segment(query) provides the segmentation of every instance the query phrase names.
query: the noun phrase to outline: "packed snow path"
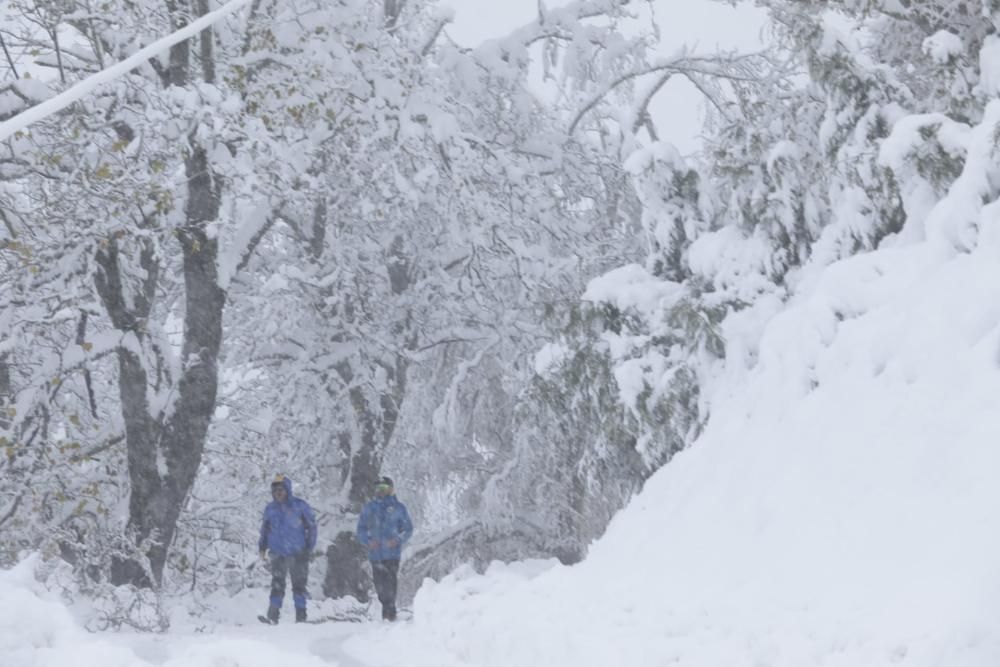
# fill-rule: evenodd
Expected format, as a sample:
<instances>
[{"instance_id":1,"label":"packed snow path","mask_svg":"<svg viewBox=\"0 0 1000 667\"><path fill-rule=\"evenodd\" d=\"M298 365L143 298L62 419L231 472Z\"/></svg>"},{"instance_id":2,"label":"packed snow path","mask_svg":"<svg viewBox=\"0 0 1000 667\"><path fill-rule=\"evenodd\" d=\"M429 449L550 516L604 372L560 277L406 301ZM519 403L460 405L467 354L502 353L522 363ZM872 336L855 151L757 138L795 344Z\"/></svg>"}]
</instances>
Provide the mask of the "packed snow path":
<instances>
[{"instance_id":1,"label":"packed snow path","mask_svg":"<svg viewBox=\"0 0 1000 667\"><path fill-rule=\"evenodd\" d=\"M188 634L142 635L119 635L120 642L134 653L137 660L136 667L150 665L170 667L205 666L247 667L287 665L297 667L337 666L342 667L367 667L368 663L360 661L345 648L345 643L353 637L361 635L369 636L376 642L379 635L390 630L380 628L374 623L367 624L336 622L317 624L299 624L289 623L271 627L254 622L240 626L217 627L211 632Z\"/></svg>"}]
</instances>

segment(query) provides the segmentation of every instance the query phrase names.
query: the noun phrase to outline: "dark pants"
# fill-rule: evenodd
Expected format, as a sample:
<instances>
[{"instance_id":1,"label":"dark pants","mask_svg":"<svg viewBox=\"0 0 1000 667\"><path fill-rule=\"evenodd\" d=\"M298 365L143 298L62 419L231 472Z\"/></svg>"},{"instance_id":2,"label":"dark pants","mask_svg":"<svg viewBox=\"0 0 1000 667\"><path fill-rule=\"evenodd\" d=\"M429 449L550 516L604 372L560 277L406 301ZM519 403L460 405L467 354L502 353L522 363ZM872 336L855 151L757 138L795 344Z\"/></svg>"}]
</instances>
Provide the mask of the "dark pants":
<instances>
[{"instance_id":1,"label":"dark pants","mask_svg":"<svg viewBox=\"0 0 1000 667\"><path fill-rule=\"evenodd\" d=\"M378 598L382 606L382 618L388 620L396 620L396 613L397 577L400 561L396 560L371 561L374 584Z\"/></svg>"},{"instance_id":2,"label":"dark pants","mask_svg":"<svg viewBox=\"0 0 1000 667\"><path fill-rule=\"evenodd\" d=\"M271 561L272 578L270 598L270 607L281 608L285 592L286 582L286 576L290 574L292 585L294 605L296 609L306 609L306 589L308 574L309 554L307 550L293 555L283 555L271 554Z\"/></svg>"}]
</instances>

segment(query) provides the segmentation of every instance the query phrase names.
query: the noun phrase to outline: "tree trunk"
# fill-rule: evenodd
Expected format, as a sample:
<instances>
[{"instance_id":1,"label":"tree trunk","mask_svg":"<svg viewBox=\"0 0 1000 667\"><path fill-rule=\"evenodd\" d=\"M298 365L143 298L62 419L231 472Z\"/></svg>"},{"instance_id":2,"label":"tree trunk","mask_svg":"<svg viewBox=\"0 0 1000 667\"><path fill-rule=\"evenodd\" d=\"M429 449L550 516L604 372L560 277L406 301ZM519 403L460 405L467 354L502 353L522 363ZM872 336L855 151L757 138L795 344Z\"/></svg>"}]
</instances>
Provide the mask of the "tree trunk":
<instances>
[{"instance_id":1,"label":"tree trunk","mask_svg":"<svg viewBox=\"0 0 1000 667\"><path fill-rule=\"evenodd\" d=\"M384 389L373 396L362 383L358 383L352 361L345 361L337 365L336 370L345 386L350 387L348 394L356 428L340 435L341 448L350 455L350 465L346 480L348 484L345 523L354 523L364 504L373 497L374 484L381 474L384 451L394 433L405 392L409 360L404 353L396 353L391 358L367 359L369 373L374 377L379 371L385 375ZM335 548L327 549L328 571L335 572L335 580L325 581L324 590L327 595L337 597L347 594L356 595L358 590L367 591L370 581L366 565L367 557L365 549L350 549L344 540L354 534L346 531L338 535ZM398 296L407 291L412 283L412 264L406 250L403 235L397 235L386 252L386 268L392 294ZM311 249L314 259L321 255L327 209L325 202L320 202L314 213ZM408 310L393 326L392 331L401 348L413 349L416 340L411 331L413 321ZM343 342L335 335L334 342Z\"/></svg>"},{"instance_id":2,"label":"tree trunk","mask_svg":"<svg viewBox=\"0 0 1000 667\"><path fill-rule=\"evenodd\" d=\"M406 360L399 356L395 368L384 366L389 390L378 395L378 407L374 407L363 387L355 386L349 392L351 404L355 417L359 442L351 459L348 487L349 514L344 518L349 522L355 521L365 503L372 498L374 484L380 475L385 445L389 442L396 425L405 382ZM364 547L354 542L354 531L346 531L339 533L334 544L327 551L327 578L324 584L324 594L331 597L353 596L363 602L367 600L371 579L367 569L367 553ZM350 384L354 374L346 363L337 368L346 384Z\"/></svg>"},{"instance_id":3,"label":"tree trunk","mask_svg":"<svg viewBox=\"0 0 1000 667\"><path fill-rule=\"evenodd\" d=\"M161 522L157 528L162 538L151 564L156 581L160 582L168 546L173 536L181 509L195 481L201 461L209 426L216 407L218 380L218 360L222 337L222 321L226 295L219 285L217 269L218 241L206 235L206 223L216 220L219 209L219 193L208 164L205 150L198 145L186 166L189 185L187 208L188 228L178 235L182 246L186 306L182 352L183 368L177 387L177 399L163 427L161 446L168 469L163 491L154 501L154 511Z\"/></svg>"},{"instance_id":4,"label":"tree trunk","mask_svg":"<svg viewBox=\"0 0 1000 667\"><path fill-rule=\"evenodd\" d=\"M163 415L151 415L147 398L150 377L141 357L126 346L119 349L120 390L125 426L131 489L128 526L137 543L152 541L145 555L149 561L148 573L143 564L128 558L119 559L112 569L112 581L117 585L128 583L144 587L161 584L169 546L175 533L177 521L197 475L210 422L215 409L218 383L218 359L221 343L225 293L219 286L217 272L218 243L206 234L205 225L218 216L219 194L204 151L199 145L185 162L189 188L186 212L187 226L177 231L182 251L185 292L184 338L182 348L183 368L174 388L175 399ZM147 268L145 298L136 298L134 308L126 308L116 246L99 254L98 261L103 270L97 278L98 290L116 327L133 332L141 343L144 334L138 324L148 316L156 283L156 270Z\"/></svg>"},{"instance_id":5,"label":"tree trunk","mask_svg":"<svg viewBox=\"0 0 1000 667\"><path fill-rule=\"evenodd\" d=\"M12 401L13 394L11 384L10 369L8 359L9 353L5 352L0 355L0 431L5 431L10 427L11 421L8 411L8 403Z\"/></svg>"},{"instance_id":6,"label":"tree trunk","mask_svg":"<svg viewBox=\"0 0 1000 667\"><path fill-rule=\"evenodd\" d=\"M395 423L395 411L387 415L373 407L364 388L355 386L349 393L360 441L352 457L348 498L352 512L359 513L362 507L371 497L373 487L380 474L383 456L383 449ZM388 402L382 398L380 405Z\"/></svg>"}]
</instances>

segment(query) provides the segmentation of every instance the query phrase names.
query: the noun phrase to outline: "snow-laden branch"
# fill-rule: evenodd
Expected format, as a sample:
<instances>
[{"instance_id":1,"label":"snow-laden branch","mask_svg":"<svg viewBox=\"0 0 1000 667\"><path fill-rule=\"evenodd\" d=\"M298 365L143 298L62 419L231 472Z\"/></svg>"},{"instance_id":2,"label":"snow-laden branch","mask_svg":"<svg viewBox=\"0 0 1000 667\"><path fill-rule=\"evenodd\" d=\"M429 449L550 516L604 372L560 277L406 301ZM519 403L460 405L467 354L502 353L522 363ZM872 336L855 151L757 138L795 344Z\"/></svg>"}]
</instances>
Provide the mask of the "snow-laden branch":
<instances>
[{"instance_id":1,"label":"snow-laden branch","mask_svg":"<svg viewBox=\"0 0 1000 667\"><path fill-rule=\"evenodd\" d=\"M557 8L547 8L543 11L540 9L538 18L509 34L503 41L512 40L528 47L541 40L559 34L564 30L571 30L583 20L608 15L620 10L635 1L633 0L580 0Z\"/></svg>"},{"instance_id":2,"label":"snow-laden branch","mask_svg":"<svg viewBox=\"0 0 1000 667\"><path fill-rule=\"evenodd\" d=\"M251 0L231 0L222 7L201 17L190 24L142 49L123 61L94 74L52 98L22 112L0 125L0 142L32 124L62 110L103 84L112 81L138 67L148 60L174 45L192 37L247 4Z\"/></svg>"},{"instance_id":3,"label":"snow-laden branch","mask_svg":"<svg viewBox=\"0 0 1000 667\"><path fill-rule=\"evenodd\" d=\"M230 283L235 276L246 267L258 245L277 219L267 205L259 205L246 215L247 220L239 229L230 246L223 251L218 258L219 284L222 289L228 289Z\"/></svg>"},{"instance_id":4,"label":"snow-laden branch","mask_svg":"<svg viewBox=\"0 0 1000 667\"><path fill-rule=\"evenodd\" d=\"M569 127L568 134L572 135L583 118L615 89L627 82L650 74L659 73L664 75L658 86L654 86L653 94L674 74L690 75L699 75L748 83L758 82L760 77L740 72L733 67L741 62L761 57L757 54L733 57L717 56L690 56L683 48L678 54L654 64L638 68L624 73L611 80L580 109ZM649 95L642 103L647 106L653 96Z\"/></svg>"}]
</instances>

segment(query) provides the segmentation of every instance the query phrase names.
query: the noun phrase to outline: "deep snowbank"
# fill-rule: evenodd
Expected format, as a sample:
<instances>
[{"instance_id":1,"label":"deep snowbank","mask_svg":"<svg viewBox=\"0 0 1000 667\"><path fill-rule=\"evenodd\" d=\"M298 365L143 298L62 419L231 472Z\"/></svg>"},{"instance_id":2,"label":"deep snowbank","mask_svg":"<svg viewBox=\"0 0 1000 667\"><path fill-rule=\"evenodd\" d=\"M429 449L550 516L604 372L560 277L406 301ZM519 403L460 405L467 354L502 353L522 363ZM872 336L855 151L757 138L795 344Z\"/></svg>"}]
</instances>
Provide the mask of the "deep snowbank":
<instances>
[{"instance_id":1,"label":"deep snowbank","mask_svg":"<svg viewBox=\"0 0 1000 667\"><path fill-rule=\"evenodd\" d=\"M0 664L21 667L61 667L65 665L101 665L105 667L137 667L139 663L132 652L124 648L115 646L102 638L91 636L79 628L67 609L59 601L43 599L34 580L35 558L30 558L11 570L0 572Z\"/></svg>"},{"instance_id":2,"label":"deep snowbank","mask_svg":"<svg viewBox=\"0 0 1000 667\"><path fill-rule=\"evenodd\" d=\"M958 254L933 241L852 258L831 267L767 326L759 345L759 362L727 395L715 397L710 425L700 442L651 479L643 493L619 515L582 565L571 568L556 567L532 579L503 568L480 578L460 573L443 584L425 586L417 596L413 626L385 633L380 648L359 639L352 650L377 664L394 664L405 654L409 665L618 665L832 665L991 666L1000 664L1000 434L1000 261L989 243L969 254Z\"/></svg>"}]
</instances>

